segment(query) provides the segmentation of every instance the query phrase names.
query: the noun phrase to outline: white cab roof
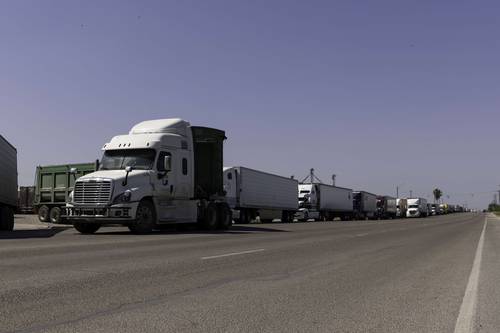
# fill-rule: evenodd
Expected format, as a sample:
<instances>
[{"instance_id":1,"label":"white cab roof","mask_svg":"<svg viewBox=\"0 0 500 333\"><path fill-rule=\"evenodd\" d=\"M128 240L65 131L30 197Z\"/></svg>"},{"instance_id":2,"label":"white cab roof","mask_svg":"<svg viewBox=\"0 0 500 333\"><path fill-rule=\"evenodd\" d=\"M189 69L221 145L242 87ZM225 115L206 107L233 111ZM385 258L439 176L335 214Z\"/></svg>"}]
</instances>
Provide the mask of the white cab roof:
<instances>
[{"instance_id":1,"label":"white cab roof","mask_svg":"<svg viewBox=\"0 0 500 333\"><path fill-rule=\"evenodd\" d=\"M182 119L176 118L170 119L163 119L144 121L135 125L130 131L130 135L141 134L164 133L177 134L183 136L187 136L187 131L190 124Z\"/></svg>"}]
</instances>

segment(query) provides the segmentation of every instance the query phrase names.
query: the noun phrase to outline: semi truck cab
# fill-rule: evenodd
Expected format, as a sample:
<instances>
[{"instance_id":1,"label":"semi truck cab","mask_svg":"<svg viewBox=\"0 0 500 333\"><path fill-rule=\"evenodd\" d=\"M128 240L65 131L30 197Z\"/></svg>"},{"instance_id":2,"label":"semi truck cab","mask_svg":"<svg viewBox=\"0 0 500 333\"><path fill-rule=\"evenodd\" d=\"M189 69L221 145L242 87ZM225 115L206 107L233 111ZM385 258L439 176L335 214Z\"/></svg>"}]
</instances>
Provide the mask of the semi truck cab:
<instances>
[{"instance_id":1,"label":"semi truck cab","mask_svg":"<svg viewBox=\"0 0 500 333\"><path fill-rule=\"evenodd\" d=\"M156 225L175 223L199 223L210 229L227 229L231 224L231 212L226 202L222 185L222 144L225 136L223 131L202 127L193 127L187 122L180 119L162 119L142 122L134 126L127 135L116 136L102 147L103 155L98 171L79 178L76 182L66 207L66 218L79 231L85 233L93 233L106 224L120 224L128 226L132 232L141 233L151 231Z\"/></svg>"}]
</instances>

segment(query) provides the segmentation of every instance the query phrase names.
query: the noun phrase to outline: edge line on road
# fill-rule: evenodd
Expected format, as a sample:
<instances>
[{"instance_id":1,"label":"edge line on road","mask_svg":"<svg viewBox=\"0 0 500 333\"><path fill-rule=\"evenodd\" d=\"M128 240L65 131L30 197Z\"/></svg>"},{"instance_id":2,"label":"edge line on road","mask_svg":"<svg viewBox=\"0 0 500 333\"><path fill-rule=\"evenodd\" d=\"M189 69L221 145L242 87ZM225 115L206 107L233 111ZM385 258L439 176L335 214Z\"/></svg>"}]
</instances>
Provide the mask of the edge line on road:
<instances>
[{"instance_id":1,"label":"edge line on road","mask_svg":"<svg viewBox=\"0 0 500 333\"><path fill-rule=\"evenodd\" d=\"M477 299L477 294L479 282L479 278L485 234L485 232L488 220L488 216L486 216L481 234L476 251L470 275L463 299L457 319L454 332L457 333L468 333L474 331L474 321Z\"/></svg>"},{"instance_id":2,"label":"edge line on road","mask_svg":"<svg viewBox=\"0 0 500 333\"><path fill-rule=\"evenodd\" d=\"M243 251L239 252L229 253L218 255L203 257L202 256L201 260L206 260L219 258L233 256L247 254L255 253L265 251L265 249L254 249L256 250L251 250Z\"/></svg>"}]
</instances>

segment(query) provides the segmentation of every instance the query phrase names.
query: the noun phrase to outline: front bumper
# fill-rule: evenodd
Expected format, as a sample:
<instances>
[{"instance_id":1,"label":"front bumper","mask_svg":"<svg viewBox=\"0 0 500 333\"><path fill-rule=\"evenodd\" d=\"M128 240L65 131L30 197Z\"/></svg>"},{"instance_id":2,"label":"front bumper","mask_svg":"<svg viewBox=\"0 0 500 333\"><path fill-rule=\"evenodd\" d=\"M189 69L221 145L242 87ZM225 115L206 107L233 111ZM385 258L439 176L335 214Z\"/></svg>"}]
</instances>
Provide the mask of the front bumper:
<instances>
[{"instance_id":1,"label":"front bumper","mask_svg":"<svg viewBox=\"0 0 500 333\"><path fill-rule=\"evenodd\" d=\"M407 213L407 217L418 217L420 216L420 212L417 210L408 210Z\"/></svg>"},{"instance_id":2,"label":"front bumper","mask_svg":"<svg viewBox=\"0 0 500 333\"><path fill-rule=\"evenodd\" d=\"M75 206L67 204L65 208L65 218L70 222L76 222L83 221L87 222L106 223L112 224L113 223L125 223L128 221L132 222L135 218L138 203L131 203L126 205L122 204L102 207L88 206Z\"/></svg>"}]
</instances>

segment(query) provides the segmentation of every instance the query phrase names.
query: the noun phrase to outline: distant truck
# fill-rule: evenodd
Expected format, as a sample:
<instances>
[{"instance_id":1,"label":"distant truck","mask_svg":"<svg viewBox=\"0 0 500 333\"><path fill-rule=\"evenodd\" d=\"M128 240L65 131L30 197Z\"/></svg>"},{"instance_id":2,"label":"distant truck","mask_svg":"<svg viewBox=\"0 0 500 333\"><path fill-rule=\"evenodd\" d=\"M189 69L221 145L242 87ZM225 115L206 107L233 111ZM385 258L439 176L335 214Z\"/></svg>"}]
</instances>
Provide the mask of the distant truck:
<instances>
[{"instance_id":1,"label":"distant truck","mask_svg":"<svg viewBox=\"0 0 500 333\"><path fill-rule=\"evenodd\" d=\"M264 172L244 167L239 166L224 168L224 188L228 203L235 213L236 220L241 223L249 223L258 216L262 222L280 218L282 222L293 222L294 215L298 208L297 195L298 181L293 179Z\"/></svg>"},{"instance_id":2,"label":"distant truck","mask_svg":"<svg viewBox=\"0 0 500 333\"><path fill-rule=\"evenodd\" d=\"M193 126L181 119L161 119L142 122L132 127L129 134L116 136L103 146L104 151L99 170L81 177L77 180L66 205L66 218L79 232L88 234L96 232L102 225L119 225L127 226L132 233L147 233L162 225L195 223L208 230L225 230L232 226L232 212L226 201L223 186L223 143L226 138L224 131L212 128Z\"/></svg>"},{"instance_id":3,"label":"distant truck","mask_svg":"<svg viewBox=\"0 0 500 333\"><path fill-rule=\"evenodd\" d=\"M67 164L58 165L40 166L36 167L34 201L33 205L40 221L46 223L52 223L56 224L65 222L63 216L66 203L77 179L82 176L86 175L95 171L98 166L97 162L93 163Z\"/></svg>"},{"instance_id":4,"label":"distant truck","mask_svg":"<svg viewBox=\"0 0 500 333\"><path fill-rule=\"evenodd\" d=\"M407 199L405 198L397 198L396 200L397 208L397 212L396 214L398 218L405 218L407 214Z\"/></svg>"},{"instance_id":5,"label":"distant truck","mask_svg":"<svg viewBox=\"0 0 500 333\"><path fill-rule=\"evenodd\" d=\"M12 231L14 227L14 213L17 203L17 190L18 185L17 180L18 176L17 169L17 149L9 143L4 137L0 135L0 231Z\"/></svg>"},{"instance_id":6,"label":"distant truck","mask_svg":"<svg viewBox=\"0 0 500 333\"><path fill-rule=\"evenodd\" d=\"M377 207L377 195L364 191L354 191L353 194L353 200L354 218L358 220L374 219L376 217Z\"/></svg>"},{"instance_id":7,"label":"distant truck","mask_svg":"<svg viewBox=\"0 0 500 333\"><path fill-rule=\"evenodd\" d=\"M397 217L397 199L389 196L377 196L377 206L376 217L380 219L392 219Z\"/></svg>"},{"instance_id":8,"label":"distant truck","mask_svg":"<svg viewBox=\"0 0 500 333\"><path fill-rule=\"evenodd\" d=\"M303 221L310 219L327 221L338 217L343 220L348 220L353 218L353 193L352 189L345 188L319 183L310 183L308 184L299 184L298 189L298 197L299 209L296 215L296 219Z\"/></svg>"},{"instance_id":9,"label":"distant truck","mask_svg":"<svg viewBox=\"0 0 500 333\"><path fill-rule=\"evenodd\" d=\"M35 186L20 186L18 192L17 212L21 214L33 214L34 212L34 202L35 190Z\"/></svg>"},{"instance_id":10,"label":"distant truck","mask_svg":"<svg viewBox=\"0 0 500 333\"><path fill-rule=\"evenodd\" d=\"M407 217L427 217L428 213L427 200L423 198L407 198L408 204Z\"/></svg>"},{"instance_id":11,"label":"distant truck","mask_svg":"<svg viewBox=\"0 0 500 333\"><path fill-rule=\"evenodd\" d=\"M430 211L430 215L436 216L434 215L440 215L439 204L434 203L429 205L431 206L429 207Z\"/></svg>"}]
</instances>

